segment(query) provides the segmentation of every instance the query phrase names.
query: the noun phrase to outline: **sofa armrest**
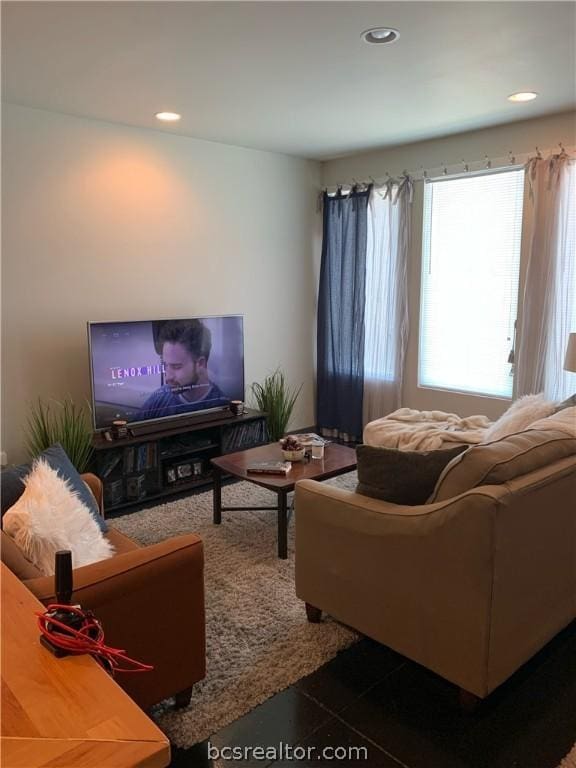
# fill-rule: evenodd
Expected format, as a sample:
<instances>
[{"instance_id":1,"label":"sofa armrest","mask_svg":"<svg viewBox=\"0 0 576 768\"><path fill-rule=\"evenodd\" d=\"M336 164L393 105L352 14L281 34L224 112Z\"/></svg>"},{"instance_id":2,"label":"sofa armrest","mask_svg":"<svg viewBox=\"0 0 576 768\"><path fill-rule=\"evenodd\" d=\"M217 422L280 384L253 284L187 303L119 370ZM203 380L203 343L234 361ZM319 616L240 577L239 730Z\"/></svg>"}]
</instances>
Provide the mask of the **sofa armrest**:
<instances>
[{"instance_id":1,"label":"sofa armrest","mask_svg":"<svg viewBox=\"0 0 576 768\"><path fill-rule=\"evenodd\" d=\"M143 578L148 579L167 574L173 557L184 554L188 558L195 571L203 565L202 552L202 540L195 533L189 535L174 537L153 545L132 550L95 563L78 568L73 571L74 591L73 598L84 607L93 609L109 599L115 599L128 584L130 580ZM28 580L23 583L45 604L55 600L54 579L51 575Z\"/></svg>"},{"instance_id":2,"label":"sofa armrest","mask_svg":"<svg viewBox=\"0 0 576 768\"><path fill-rule=\"evenodd\" d=\"M296 594L304 601L435 671L477 695L486 694L485 664L489 640L493 577L495 519L501 497L509 492L501 486L485 487L436 504L409 507L388 503L306 479L297 484L295 500L296 546ZM460 659L478 659L478 664L469 666ZM480 669L479 677L469 674L470 669ZM457 650L466 647L464 656Z\"/></svg>"},{"instance_id":3,"label":"sofa armrest","mask_svg":"<svg viewBox=\"0 0 576 768\"><path fill-rule=\"evenodd\" d=\"M447 520L462 511L462 507L469 503L463 500L471 495L479 498L481 506L497 504L500 498L507 493L505 486L484 486L480 489L473 489L456 497L431 504L411 505L396 504L312 480L301 480L296 485L295 502L296 520L303 526L315 519L322 519L322 524L344 530L348 528L352 530L378 531L380 535L394 533L403 536L420 535L427 526L438 527L440 520Z\"/></svg>"},{"instance_id":4,"label":"sofa armrest","mask_svg":"<svg viewBox=\"0 0 576 768\"><path fill-rule=\"evenodd\" d=\"M142 707L147 707L190 686L205 676L205 636L203 570L203 547L201 539L195 535L184 535L150 546L117 555L110 559L75 569L73 600L78 602L86 609L91 609L102 623L108 645L125 649L128 655L155 666L153 672L118 676L118 681ZM54 600L53 577L42 577L25 581L26 586L46 605Z\"/></svg>"},{"instance_id":5,"label":"sofa armrest","mask_svg":"<svg viewBox=\"0 0 576 768\"><path fill-rule=\"evenodd\" d=\"M100 514L104 518L105 516L103 502L103 483L94 473L83 473L81 477L88 487L96 500Z\"/></svg>"}]
</instances>

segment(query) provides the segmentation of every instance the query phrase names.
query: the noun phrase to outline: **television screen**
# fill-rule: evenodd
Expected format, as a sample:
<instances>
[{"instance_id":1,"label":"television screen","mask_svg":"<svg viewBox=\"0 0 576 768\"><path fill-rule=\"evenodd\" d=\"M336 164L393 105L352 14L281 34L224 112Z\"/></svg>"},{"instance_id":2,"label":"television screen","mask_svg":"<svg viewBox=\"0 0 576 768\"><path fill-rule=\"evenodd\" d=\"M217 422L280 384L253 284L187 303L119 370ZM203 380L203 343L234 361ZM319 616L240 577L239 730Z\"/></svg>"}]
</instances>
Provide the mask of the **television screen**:
<instances>
[{"instance_id":1,"label":"television screen","mask_svg":"<svg viewBox=\"0 0 576 768\"><path fill-rule=\"evenodd\" d=\"M224 408L231 400L244 400L243 316L220 316L181 319L123 322L93 322L88 324L94 425L96 429L107 428L116 419L136 422L175 417L197 411Z\"/></svg>"}]
</instances>

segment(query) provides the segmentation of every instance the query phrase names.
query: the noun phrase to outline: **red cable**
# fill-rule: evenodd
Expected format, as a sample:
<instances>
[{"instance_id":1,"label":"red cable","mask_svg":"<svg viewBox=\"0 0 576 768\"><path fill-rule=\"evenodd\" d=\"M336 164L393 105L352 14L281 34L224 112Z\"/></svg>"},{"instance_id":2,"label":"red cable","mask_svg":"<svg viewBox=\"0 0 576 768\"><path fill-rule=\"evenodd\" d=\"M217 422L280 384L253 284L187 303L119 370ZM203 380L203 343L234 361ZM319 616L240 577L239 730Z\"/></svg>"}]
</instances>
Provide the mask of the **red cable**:
<instances>
[{"instance_id":1,"label":"red cable","mask_svg":"<svg viewBox=\"0 0 576 768\"><path fill-rule=\"evenodd\" d=\"M101 625L90 612L86 612L75 606L70 605L50 604L45 613L37 613L39 627L41 634L47 638L51 644L72 654L89 654L108 671L112 674L119 672L144 672L154 670L153 666L133 659L127 656L124 650L112 648L104 644L104 633ZM54 618L50 613L56 611L74 614L83 619L83 623L78 630ZM121 667L119 661L133 666L131 667ZM65 633L55 632L53 628L58 628Z\"/></svg>"}]
</instances>

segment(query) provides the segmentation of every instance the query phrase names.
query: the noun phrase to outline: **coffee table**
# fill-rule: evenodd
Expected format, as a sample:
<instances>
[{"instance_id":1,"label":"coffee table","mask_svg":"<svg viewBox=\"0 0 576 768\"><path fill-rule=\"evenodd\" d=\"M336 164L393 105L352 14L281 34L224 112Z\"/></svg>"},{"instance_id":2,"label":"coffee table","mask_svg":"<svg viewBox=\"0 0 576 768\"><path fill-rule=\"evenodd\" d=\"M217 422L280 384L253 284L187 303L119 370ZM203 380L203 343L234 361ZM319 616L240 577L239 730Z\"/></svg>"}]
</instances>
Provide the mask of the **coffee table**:
<instances>
[{"instance_id":1,"label":"coffee table","mask_svg":"<svg viewBox=\"0 0 576 768\"><path fill-rule=\"evenodd\" d=\"M278 558L287 559L288 506L287 501L288 493L294 490L296 482L303 479L325 480L356 469L356 454L354 449L342 445L330 443L326 445L323 459L311 459L307 461L292 462L292 468L287 475L261 474L248 473L246 468L253 461L271 461L282 460L282 452L278 442L221 456L211 460L213 471L213 522L220 525L222 518L222 512L256 509L276 510L278 515ZM221 496L222 474L227 474L273 491L277 493L277 506L259 507L223 507Z\"/></svg>"}]
</instances>

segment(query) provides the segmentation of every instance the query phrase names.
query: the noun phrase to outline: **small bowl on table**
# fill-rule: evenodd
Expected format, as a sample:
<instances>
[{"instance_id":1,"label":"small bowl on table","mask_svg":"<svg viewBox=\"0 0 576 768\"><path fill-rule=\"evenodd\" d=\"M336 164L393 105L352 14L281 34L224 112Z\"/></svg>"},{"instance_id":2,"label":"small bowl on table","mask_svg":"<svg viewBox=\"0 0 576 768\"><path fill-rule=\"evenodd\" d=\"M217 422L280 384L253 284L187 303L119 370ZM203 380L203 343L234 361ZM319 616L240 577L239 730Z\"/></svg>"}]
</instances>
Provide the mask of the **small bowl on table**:
<instances>
[{"instance_id":1,"label":"small bowl on table","mask_svg":"<svg viewBox=\"0 0 576 768\"><path fill-rule=\"evenodd\" d=\"M305 454L305 448L302 448L298 450L286 450L282 449L283 459L287 461L303 461Z\"/></svg>"},{"instance_id":2,"label":"small bowl on table","mask_svg":"<svg viewBox=\"0 0 576 768\"><path fill-rule=\"evenodd\" d=\"M302 461L305 456L306 450L305 446L296 439L292 437L288 437L280 439L280 447L281 447L284 460L289 461Z\"/></svg>"}]
</instances>

